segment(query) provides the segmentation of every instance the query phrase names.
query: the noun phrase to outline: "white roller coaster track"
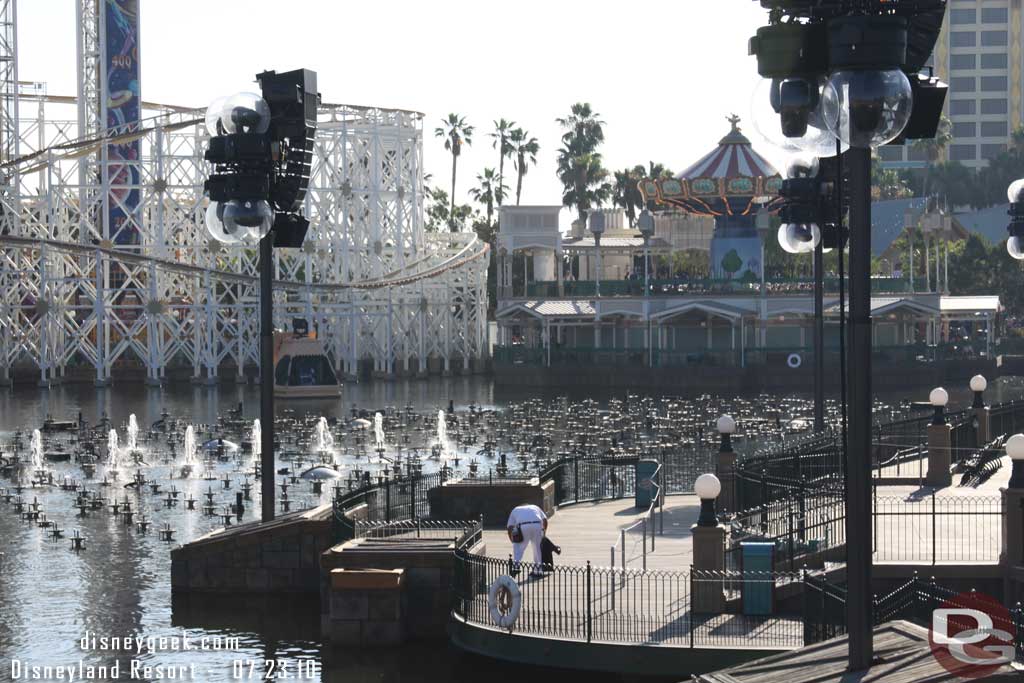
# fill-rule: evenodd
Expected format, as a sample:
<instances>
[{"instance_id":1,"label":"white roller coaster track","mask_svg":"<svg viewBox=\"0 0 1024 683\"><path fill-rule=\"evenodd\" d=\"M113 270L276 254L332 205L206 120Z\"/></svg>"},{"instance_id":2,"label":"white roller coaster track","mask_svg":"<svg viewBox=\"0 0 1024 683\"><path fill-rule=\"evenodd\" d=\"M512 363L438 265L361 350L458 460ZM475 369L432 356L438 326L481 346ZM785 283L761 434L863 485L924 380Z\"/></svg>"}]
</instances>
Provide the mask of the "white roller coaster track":
<instances>
[{"instance_id":1,"label":"white roller coaster track","mask_svg":"<svg viewBox=\"0 0 1024 683\"><path fill-rule=\"evenodd\" d=\"M209 169L201 156L206 142L202 110L147 104L151 116L133 129L78 136L79 122L51 113L77 104L77 98L46 96L35 84L19 84L18 145L4 148L0 166L7 183L3 219L0 225L0 382L9 381L12 369L31 368L43 385L59 381L75 368L105 385L121 367L144 368L147 382L158 383L177 367L199 382L215 382L224 371L236 379L258 363L258 291L256 250L217 244L205 234L202 183ZM321 106L312 177L304 211L312 224L302 250L276 250L275 323L284 330L293 318L303 317L325 342L336 369L348 378L370 369L378 376L474 370L487 354L486 289L489 249L472 234L426 234L423 218L422 115L414 112L342 105ZM103 184L97 160L106 144L136 140L141 144L138 179ZM119 202L134 189L140 198L131 220L132 244L122 244L101 219L103 202Z\"/></svg>"}]
</instances>

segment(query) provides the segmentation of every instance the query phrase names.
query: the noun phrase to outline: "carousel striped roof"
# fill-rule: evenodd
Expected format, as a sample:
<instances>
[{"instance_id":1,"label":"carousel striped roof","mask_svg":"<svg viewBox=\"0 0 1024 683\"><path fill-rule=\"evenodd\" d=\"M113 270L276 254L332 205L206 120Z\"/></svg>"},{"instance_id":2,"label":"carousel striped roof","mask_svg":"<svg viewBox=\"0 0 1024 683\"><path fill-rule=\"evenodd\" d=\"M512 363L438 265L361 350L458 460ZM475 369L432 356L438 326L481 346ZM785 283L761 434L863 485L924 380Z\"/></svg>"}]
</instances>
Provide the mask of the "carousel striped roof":
<instances>
[{"instance_id":1,"label":"carousel striped roof","mask_svg":"<svg viewBox=\"0 0 1024 683\"><path fill-rule=\"evenodd\" d=\"M729 179L740 177L755 178L759 177L768 178L778 175L778 171L765 159L753 149L751 143L740 131L738 126L739 118L730 119L733 126L732 131L721 140L716 148L675 177L680 180L689 180L698 178Z\"/></svg>"}]
</instances>

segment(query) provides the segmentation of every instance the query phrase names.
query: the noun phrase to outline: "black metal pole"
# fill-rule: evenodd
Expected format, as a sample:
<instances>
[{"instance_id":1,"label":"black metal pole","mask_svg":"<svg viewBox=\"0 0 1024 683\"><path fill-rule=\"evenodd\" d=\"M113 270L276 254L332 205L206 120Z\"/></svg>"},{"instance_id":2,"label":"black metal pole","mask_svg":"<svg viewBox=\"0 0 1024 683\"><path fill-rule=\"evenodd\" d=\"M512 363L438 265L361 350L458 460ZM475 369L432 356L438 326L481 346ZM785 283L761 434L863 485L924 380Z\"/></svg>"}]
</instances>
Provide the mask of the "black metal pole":
<instances>
[{"instance_id":1,"label":"black metal pole","mask_svg":"<svg viewBox=\"0 0 1024 683\"><path fill-rule=\"evenodd\" d=\"M849 184L849 279L850 284L848 365L850 369L848 383L849 428L847 433L846 516L848 601L847 610L849 649L849 670L860 671L869 668L873 657L873 644L871 526L870 447L872 425L870 284L871 242L870 149L851 149L845 153Z\"/></svg>"},{"instance_id":2,"label":"black metal pole","mask_svg":"<svg viewBox=\"0 0 1024 683\"><path fill-rule=\"evenodd\" d=\"M272 288L274 231L270 232L260 243L260 380L261 473L262 519L264 523L275 519L275 491L274 414L273 371L273 309Z\"/></svg>"},{"instance_id":3,"label":"black metal pole","mask_svg":"<svg viewBox=\"0 0 1024 683\"><path fill-rule=\"evenodd\" d=\"M819 432L824 431L824 330L823 307L823 245L820 240L814 251L814 318L815 322L814 333L814 431Z\"/></svg>"}]
</instances>

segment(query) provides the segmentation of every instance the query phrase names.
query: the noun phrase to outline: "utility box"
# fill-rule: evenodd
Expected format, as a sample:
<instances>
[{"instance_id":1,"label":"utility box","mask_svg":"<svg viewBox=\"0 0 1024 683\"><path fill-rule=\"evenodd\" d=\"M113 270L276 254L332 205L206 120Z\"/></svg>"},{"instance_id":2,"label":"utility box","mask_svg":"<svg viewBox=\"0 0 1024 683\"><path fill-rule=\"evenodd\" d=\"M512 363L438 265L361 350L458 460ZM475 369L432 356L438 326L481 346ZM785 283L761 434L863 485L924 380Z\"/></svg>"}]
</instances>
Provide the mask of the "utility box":
<instances>
[{"instance_id":1,"label":"utility box","mask_svg":"<svg viewBox=\"0 0 1024 683\"><path fill-rule=\"evenodd\" d=\"M646 510L654 499L657 491L657 487L654 478L659 465L658 461L651 459L640 459L635 465L635 508Z\"/></svg>"},{"instance_id":2,"label":"utility box","mask_svg":"<svg viewBox=\"0 0 1024 683\"><path fill-rule=\"evenodd\" d=\"M772 615L774 599L774 543L766 542L741 542L742 571L743 575L742 593L743 614L748 615Z\"/></svg>"}]
</instances>

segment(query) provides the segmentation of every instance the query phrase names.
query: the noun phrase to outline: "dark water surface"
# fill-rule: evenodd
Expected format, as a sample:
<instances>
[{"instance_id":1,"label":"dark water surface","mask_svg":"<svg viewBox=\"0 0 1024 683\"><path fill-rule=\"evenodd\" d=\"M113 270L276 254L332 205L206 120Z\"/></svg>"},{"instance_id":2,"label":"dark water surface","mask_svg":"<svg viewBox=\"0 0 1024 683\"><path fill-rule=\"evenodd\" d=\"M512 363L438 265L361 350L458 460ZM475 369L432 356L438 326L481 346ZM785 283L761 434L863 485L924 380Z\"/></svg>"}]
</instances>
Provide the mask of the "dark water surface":
<instances>
[{"instance_id":1,"label":"dark water surface","mask_svg":"<svg viewBox=\"0 0 1024 683\"><path fill-rule=\"evenodd\" d=\"M144 535L103 510L81 518L72 506L74 494L50 487L26 489L23 496L29 503L35 498L66 533L64 539L51 540L44 529L18 518L10 504L0 503L0 681L14 680L16 661L25 666L120 665L120 680L163 680L175 666L194 667L185 680L216 681L258 679L264 676L263 660L286 661L291 680L431 682L436 681L492 681L502 683L532 679L575 679L581 674L505 664L459 652L442 643L391 650L325 651L319 639L319 608L316 602L171 597L169 545L156 532L166 523L173 529L175 543L185 542L221 525L220 519L177 508L163 509L158 496L145 493L133 499L151 514L152 529ZM1 444L16 430L32 431L49 415L59 420L82 418L93 425L105 414L123 435L122 425L133 412L144 430L166 411L195 423L211 423L241 402L246 419L258 416L258 387L196 387L182 385L158 388L122 383L102 390L86 385L67 385L44 390L27 387L0 390L0 433ZM277 401L278 410L346 418L354 404L367 410L409 405L420 411L467 405L498 406L538 394L530 390L502 390L484 377L462 377L440 380L347 385L341 399L330 401ZM91 635L102 637L168 638L139 653L123 648L99 649L81 639ZM207 490L218 489L220 482L195 479L173 481L184 495L200 499ZM221 464L215 475L230 477L233 489L218 493L219 503L232 498L244 473L231 464ZM1020 393L1020 382L993 383L989 399L994 402ZM290 492L298 507L327 501L327 487L319 497L306 490ZM75 528L87 538L87 550L72 554L67 538ZM227 649L174 650L174 637ZM53 465L59 481L65 473L82 478L76 464ZM612 393L550 392L605 401ZM107 488L106 497L126 497L122 483ZM965 389L951 391L954 403L964 403L970 395ZM588 681L619 681L619 675L585 675ZM143 666L162 666L162 670L146 671ZM11 483L0 479L0 490Z\"/></svg>"},{"instance_id":2,"label":"dark water surface","mask_svg":"<svg viewBox=\"0 0 1024 683\"><path fill-rule=\"evenodd\" d=\"M102 490L107 498L128 498L146 509L153 527L144 535L103 510L81 518L73 505L74 494L52 487L27 488L22 495L27 502L37 499L45 513L65 530L64 539L50 539L46 529L20 519L9 503L0 505L0 681L32 680L30 667L84 666L109 667L97 680L167 680L184 666L185 680L216 681L263 679L268 659L284 664L288 680L318 680L344 682L494 681L500 683L567 674L501 663L462 653L443 643L390 650L325 651L319 639L319 606L317 602L174 597L170 590L170 548L222 525L219 518L177 508L163 509L158 495L124 493L123 481ZM120 383L101 390L88 385L63 385L46 391L24 386L0 390L0 443L6 443L12 431L32 432L50 415L59 420L82 418L93 425L106 414L124 439L124 424L133 412L143 431L165 411L194 423L211 423L241 402L245 418L258 417L258 387L193 387L186 384L153 389L140 384ZM408 405L423 411L470 405L491 406L535 395L531 392L497 392L490 379L461 377L443 380L347 385L341 400L278 400L278 412L347 417L353 404L369 410ZM173 480L183 498L219 489L220 482L194 478ZM81 640L90 637L164 639L141 643L141 652ZM220 504L237 492L240 474L232 464L219 465L215 476L232 478L232 490L216 494ZM327 486L322 496L289 490L298 508L328 501ZM65 474L81 479L81 470L72 463L50 464L58 483ZM87 540L84 552L73 554L68 537L77 528ZM174 543L163 542L156 531L168 523L174 531ZM42 670L34 680L59 680L57 670ZM153 463L154 474L165 481L171 471ZM618 675L588 676L593 681L618 681ZM109 675L115 663L120 667L118 679ZM186 637L190 646L208 648L182 651ZM0 489L12 484L0 477Z\"/></svg>"}]
</instances>

